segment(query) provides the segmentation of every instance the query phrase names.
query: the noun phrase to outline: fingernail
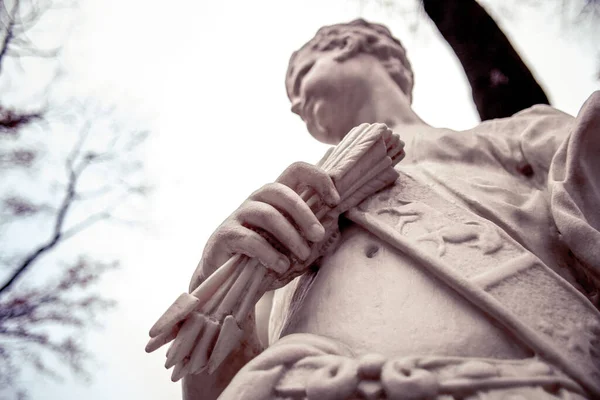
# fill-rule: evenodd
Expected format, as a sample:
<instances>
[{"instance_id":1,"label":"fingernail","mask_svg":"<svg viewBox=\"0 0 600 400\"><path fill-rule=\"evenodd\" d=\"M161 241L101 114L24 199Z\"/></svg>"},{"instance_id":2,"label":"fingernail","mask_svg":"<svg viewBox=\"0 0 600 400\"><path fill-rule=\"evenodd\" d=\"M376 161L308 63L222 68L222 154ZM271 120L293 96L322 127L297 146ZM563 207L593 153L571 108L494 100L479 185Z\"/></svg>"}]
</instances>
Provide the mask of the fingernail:
<instances>
[{"instance_id":1,"label":"fingernail","mask_svg":"<svg viewBox=\"0 0 600 400\"><path fill-rule=\"evenodd\" d=\"M339 193L338 194L337 190L333 192L329 198L332 205L333 204L334 206L339 204L341 200Z\"/></svg>"},{"instance_id":2,"label":"fingernail","mask_svg":"<svg viewBox=\"0 0 600 400\"><path fill-rule=\"evenodd\" d=\"M311 253L311 251L309 247L308 246L306 247L302 247L300 256L302 260L302 261L306 261L309 257Z\"/></svg>"},{"instance_id":3,"label":"fingernail","mask_svg":"<svg viewBox=\"0 0 600 400\"><path fill-rule=\"evenodd\" d=\"M280 273L285 273L289 266L289 262L288 260L284 258L280 258L276 263L277 272Z\"/></svg>"},{"instance_id":4,"label":"fingernail","mask_svg":"<svg viewBox=\"0 0 600 400\"><path fill-rule=\"evenodd\" d=\"M321 241L325 233L324 227L320 224L318 223L314 223L316 224L311 225L309 229L308 233L313 241Z\"/></svg>"}]
</instances>

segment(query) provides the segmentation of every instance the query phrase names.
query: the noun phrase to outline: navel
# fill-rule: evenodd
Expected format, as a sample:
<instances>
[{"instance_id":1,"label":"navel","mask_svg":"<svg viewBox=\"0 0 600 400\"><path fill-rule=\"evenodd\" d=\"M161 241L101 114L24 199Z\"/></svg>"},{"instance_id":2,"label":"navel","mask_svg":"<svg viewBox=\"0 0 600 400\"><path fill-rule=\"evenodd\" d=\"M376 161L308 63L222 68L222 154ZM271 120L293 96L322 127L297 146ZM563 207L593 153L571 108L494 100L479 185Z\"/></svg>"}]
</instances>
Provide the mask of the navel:
<instances>
[{"instance_id":1,"label":"navel","mask_svg":"<svg viewBox=\"0 0 600 400\"><path fill-rule=\"evenodd\" d=\"M375 257L379 250L379 246L375 244L371 244L367 246L365 250L365 254L367 258L371 258Z\"/></svg>"}]
</instances>

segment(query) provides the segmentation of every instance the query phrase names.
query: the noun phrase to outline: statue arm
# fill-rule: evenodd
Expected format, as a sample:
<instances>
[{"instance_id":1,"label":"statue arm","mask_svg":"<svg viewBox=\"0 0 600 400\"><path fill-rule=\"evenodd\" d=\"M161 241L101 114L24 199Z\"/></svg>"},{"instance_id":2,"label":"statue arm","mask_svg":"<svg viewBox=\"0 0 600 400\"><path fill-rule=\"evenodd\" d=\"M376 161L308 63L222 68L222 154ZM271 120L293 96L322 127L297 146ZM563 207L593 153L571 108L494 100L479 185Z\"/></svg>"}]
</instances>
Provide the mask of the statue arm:
<instances>
[{"instance_id":1,"label":"statue arm","mask_svg":"<svg viewBox=\"0 0 600 400\"><path fill-rule=\"evenodd\" d=\"M591 95L580 111L569 133L558 149L551 163L548 180L551 211L562 240L566 243L573 254L573 267L580 272L596 292L600 291L600 125L600 90Z\"/></svg>"},{"instance_id":2,"label":"statue arm","mask_svg":"<svg viewBox=\"0 0 600 400\"><path fill-rule=\"evenodd\" d=\"M294 163L274 183L266 185L255 192L217 228L207 243L201 260L191 280L190 293L197 287L233 254L238 253L259 259L277 278L273 284L282 287L287 281L284 274L292 267L293 256L301 261L309 255L309 241L319 242L326 232L310 208L297 193L299 186L304 185L312 188L320 197L321 201L333 207L341 200L329 175L317 167L303 163ZM217 399L240 369L265 349L258 336L254 310L243 325L243 335L238 346L220 363L216 370L211 373L205 370L183 376L183 400L206 400ZM267 232L285 247L285 254L259 233L259 231ZM282 267L280 260L286 262Z\"/></svg>"}]
</instances>

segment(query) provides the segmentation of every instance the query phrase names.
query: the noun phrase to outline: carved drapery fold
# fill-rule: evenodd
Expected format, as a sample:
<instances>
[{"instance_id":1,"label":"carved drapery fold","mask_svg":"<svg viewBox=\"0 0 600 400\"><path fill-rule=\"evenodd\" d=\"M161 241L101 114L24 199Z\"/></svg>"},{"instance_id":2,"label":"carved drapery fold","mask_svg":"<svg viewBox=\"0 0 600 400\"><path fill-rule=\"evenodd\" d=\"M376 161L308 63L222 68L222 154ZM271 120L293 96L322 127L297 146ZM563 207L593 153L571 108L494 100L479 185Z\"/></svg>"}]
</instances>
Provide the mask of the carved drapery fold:
<instances>
[{"instance_id":1,"label":"carved drapery fold","mask_svg":"<svg viewBox=\"0 0 600 400\"><path fill-rule=\"evenodd\" d=\"M221 400L289 399L324 400L361 399L441 399L459 398L464 399L503 399L519 396L514 398L558 399L562 398L585 399L585 391L581 386L558 369L539 359L509 360L427 356L421 357L387 358L378 354L367 354L357 357L341 343L328 338L310 334L293 334L283 338L243 368L220 397Z\"/></svg>"}]
</instances>

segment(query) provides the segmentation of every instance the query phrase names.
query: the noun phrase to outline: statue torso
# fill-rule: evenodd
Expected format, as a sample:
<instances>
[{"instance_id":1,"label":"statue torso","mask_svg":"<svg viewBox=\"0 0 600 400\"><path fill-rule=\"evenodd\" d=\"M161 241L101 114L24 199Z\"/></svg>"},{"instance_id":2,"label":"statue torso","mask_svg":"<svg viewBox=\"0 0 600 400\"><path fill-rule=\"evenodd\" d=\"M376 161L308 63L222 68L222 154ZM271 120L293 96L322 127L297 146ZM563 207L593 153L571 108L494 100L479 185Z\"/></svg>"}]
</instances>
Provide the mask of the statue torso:
<instances>
[{"instance_id":1,"label":"statue torso","mask_svg":"<svg viewBox=\"0 0 600 400\"><path fill-rule=\"evenodd\" d=\"M325 259L301 306L294 314L284 334L295 333L313 333L339 340L347 345L358 354L377 353L392 357L415 355L438 355L504 358L525 358L527 354L516 342L486 316L456 293L427 272L416 262L362 228L354 225L344 231L337 251Z\"/></svg>"},{"instance_id":2,"label":"statue torso","mask_svg":"<svg viewBox=\"0 0 600 400\"><path fill-rule=\"evenodd\" d=\"M522 358L527 356L526 347L487 315L429 272L421 262L391 246L363 227L352 224L343 230L339 247L322 261L318 272L300 306L292 313L282 334L299 333L314 333L340 340L358 353L373 352L394 356L427 355L504 358ZM376 218L401 235L414 241L414 245L427 253L439 258L445 265L466 278L479 276L530 252L517 242L520 237L526 237L534 248L555 247L556 235L549 231L528 237L523 234L531 226L548 225L543 192L535 189L527 177L513 176L483 163L469 163L458 159L453 162L422 161L418 164L398 166L400 176L394 186L372 197L358 207L361 211ZM510 230L515 214L533 201L538 212L527 215L528 221L520 219L522 232ZM470 199L486 199L490 201L482 201L495 215L481 216L481 211L469 205Z\"/></svg>"},{"instance_id":3,"label":"statue torso","mask_svg":"<svg viewBox=\"0 0 600 400\"><path fill-rule=\"evenodd\" d=\"M374 352L392 356L434 355L522 359L533 355L531 343L538 340L564 353L563 365L586 359L581 368L600 378L600 363L593 344L600 339L600 320L598 312L582 294L570 268L569 250L561 241L552 217L549 194L546 185L549 164L553 153L544 134L554 137L551 129L568 129L572 120L561 115L551 124L535 110L532 117L502 121L491 121L469 132L433 130L431 140L413 143L413 164L399 164L400 177L393 186L371 197L354 210L359 219L372 222L347 228L336 251L324 259L312 283L303 287L303 297L286 316L281 334L312 333L333 338L345 343L356 353ZM388 234L407 239L412 247L438 260L443 267L479 291L533 333L518 336L502 326L498 318L436 278L429 267L381 239ZM535 337L525 345L522 337ZM284 303L276 300L274 311ZM378 224L386 232L375 232ZM506 137L495 136L495 131L504 133Z\"/></svg>"}]
</instances>

